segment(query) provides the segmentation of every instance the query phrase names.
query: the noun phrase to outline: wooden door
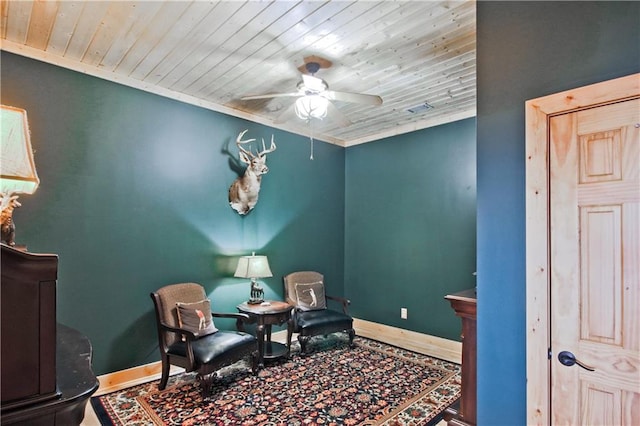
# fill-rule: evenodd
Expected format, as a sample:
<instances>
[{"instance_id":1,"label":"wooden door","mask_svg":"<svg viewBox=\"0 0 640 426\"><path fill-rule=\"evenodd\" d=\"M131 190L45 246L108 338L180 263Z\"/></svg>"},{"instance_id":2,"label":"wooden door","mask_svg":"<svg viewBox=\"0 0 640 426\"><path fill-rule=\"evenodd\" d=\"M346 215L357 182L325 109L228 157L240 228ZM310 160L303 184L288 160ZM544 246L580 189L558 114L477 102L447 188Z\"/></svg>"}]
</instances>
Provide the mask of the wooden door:
<instances>
[{"instance_id":1,"label":"wooden door","mask_svg":"<svg viewBox=\"0 0 640 426\"><path fill-rule=\"evenodd\" d=\"M549 117L549 152L549 221L551 372L551 423L559 425L640 425L640 143L640 100L634 99ZM585 366L573 364L572 355ZM558 358L562 352L564 364Z\"/></svg>"}]
</instances>

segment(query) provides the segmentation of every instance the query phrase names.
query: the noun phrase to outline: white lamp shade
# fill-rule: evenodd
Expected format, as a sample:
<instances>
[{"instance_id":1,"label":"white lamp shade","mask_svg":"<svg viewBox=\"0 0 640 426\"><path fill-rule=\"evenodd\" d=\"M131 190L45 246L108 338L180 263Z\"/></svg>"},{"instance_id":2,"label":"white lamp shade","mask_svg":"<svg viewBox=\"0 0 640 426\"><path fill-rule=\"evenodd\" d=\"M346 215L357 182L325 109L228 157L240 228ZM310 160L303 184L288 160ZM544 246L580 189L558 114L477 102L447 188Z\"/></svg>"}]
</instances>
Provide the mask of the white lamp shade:
<instances>
[{"instance_id":1,"label":"white lamp shade","mask_svg":"<svg viewBox=\"0 0 640 426\"><path fill-rule=\"evenodd\" d=\"M251 256L243 256L239 258L238 264L235 272L234 277L249 278L256 278L271 277L273 276L269 266L267 256L253 255Z\"/></svg>"},{"instance_id":2,"label":"white lamp shade","mask_svg":"<svg viewBox=\"0 0 640 426\"><path fill-rule=\"evenodd\" d=\"M297 99L295 105L295 112L299 119L304 119L313 118L322 119L327 116L328 100L322 96L318 95L306 95Z\"/></svg>"},{"instance_id":3,"label":"white lamp shade","mask_svg":"<svg viewBox=\"0 0 640 426\"><path fill-rule=\"evenodd\" d=\"M0 193L5 194L21 193L28 194L33 194L39 185L39 180L36 171L31 145L26 110L2 105L0 111L0 134L1 138L0 161Z\"/></svg>"}]
</instances>

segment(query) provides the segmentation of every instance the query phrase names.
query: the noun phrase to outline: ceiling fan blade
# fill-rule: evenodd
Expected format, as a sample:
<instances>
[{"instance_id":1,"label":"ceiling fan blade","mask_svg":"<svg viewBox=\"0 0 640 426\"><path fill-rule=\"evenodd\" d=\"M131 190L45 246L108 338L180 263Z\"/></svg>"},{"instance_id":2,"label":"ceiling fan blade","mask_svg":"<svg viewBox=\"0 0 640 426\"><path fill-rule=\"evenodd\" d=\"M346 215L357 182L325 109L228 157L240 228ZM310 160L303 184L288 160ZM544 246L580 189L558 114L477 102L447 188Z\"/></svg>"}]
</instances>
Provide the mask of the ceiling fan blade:
<instances>
[{"instance_id":1,"label":"ceiling fan blade","mask_svg":"<svg viewBox=\"0 0 640 426\"><path fill-rule=\"evenodd\" d=\"M375 95L361 94L328 90L323 93L323 96L330 100L335 100L353 103L356 103L372 105L380 105L384 102L380 96Z\"/></svg>"},{"instance_id":2,"label":"ceiling fan blade","mask_svg":"<svg viewBox=\"0 0 640 426\"><path fill-rule=\"evenodd\" d=\"M274 93L258 95L253 95L242 97L241 100L246 100L263 99L281 97L298 97L304 95L303 93L297 92L291 92L289 93Z\"/></svg>"},{"instance_id":3,"label":"ceiling fan blade","mask_svg":"<svg viewBox=\"0 0 640 426\"><path fill-rule=\"evenodd\" d=\"M333 121L341 127L346 127L353 123L336 107L330 102L328 102L327 109L327 117Z\"/></svg>"}]
</instances>

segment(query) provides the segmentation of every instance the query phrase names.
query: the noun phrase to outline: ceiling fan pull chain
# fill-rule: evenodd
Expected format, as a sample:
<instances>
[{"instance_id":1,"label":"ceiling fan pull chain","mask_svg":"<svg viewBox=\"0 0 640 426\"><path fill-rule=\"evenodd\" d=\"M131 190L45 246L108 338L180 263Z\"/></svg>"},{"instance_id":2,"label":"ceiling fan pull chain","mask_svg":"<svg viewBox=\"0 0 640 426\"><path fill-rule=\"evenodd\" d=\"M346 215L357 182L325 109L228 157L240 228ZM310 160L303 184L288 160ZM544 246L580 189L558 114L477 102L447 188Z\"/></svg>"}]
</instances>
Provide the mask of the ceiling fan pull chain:
<instances>
[{"instance_id":1,"label":"ceiling fan pull chain","mask_svg":"<svg viewBox=\"0 0 640 426\"><path fill-rule=\"evenodd\" d=\"M313 128L312 121L313 120L309 119L310 135L310 160L313 160L313 152L314 144L313 146L314 141L313 136Z\"/></svg>"}]
</instances>

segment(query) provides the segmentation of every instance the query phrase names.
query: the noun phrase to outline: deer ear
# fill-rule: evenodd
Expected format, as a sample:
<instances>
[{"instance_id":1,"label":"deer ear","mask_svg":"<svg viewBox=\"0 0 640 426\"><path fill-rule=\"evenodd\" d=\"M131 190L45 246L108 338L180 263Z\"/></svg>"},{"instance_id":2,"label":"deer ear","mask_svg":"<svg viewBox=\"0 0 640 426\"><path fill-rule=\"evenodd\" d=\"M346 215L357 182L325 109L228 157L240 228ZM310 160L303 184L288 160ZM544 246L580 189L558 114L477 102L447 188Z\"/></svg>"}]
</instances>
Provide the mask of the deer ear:
<instances>
[{"instance_id":1,"label":"deer ear","mask_svg":"<svg viewBox=\"0 0 640 426\"><path fill-rule=\"evenodd\" d=\"M241 151L239 152L239 156L241 160L241 161L247 164L250 164L251 162L251 160L248 155Z\"/></svg>"}]
</instances>

